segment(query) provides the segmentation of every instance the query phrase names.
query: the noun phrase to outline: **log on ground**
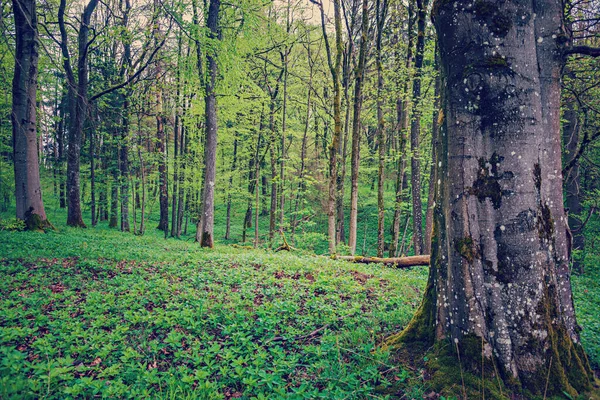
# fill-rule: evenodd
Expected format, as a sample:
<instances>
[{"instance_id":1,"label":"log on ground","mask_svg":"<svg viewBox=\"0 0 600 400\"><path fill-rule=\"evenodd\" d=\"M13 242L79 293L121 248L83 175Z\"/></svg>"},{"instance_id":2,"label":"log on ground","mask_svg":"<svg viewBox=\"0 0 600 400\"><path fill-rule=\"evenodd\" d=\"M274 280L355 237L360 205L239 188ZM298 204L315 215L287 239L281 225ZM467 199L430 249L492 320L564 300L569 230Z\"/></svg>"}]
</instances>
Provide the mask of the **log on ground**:
<instances>
[{"instance_id":1,"label":"log on ground","mask_svg":"<svg viewBox=\"0 0 600 400\"><path fill-rule=\"evenodd\" d=\"M358 263L363 263L367 264L372 263L381 263L385 265L392 266L398 268L406 268L414 266L430 265L430 255L419 255L417 256L389 258L368 257L358 256L339 256L335 258L338 259Z\"/></svg>"}]
</instances>

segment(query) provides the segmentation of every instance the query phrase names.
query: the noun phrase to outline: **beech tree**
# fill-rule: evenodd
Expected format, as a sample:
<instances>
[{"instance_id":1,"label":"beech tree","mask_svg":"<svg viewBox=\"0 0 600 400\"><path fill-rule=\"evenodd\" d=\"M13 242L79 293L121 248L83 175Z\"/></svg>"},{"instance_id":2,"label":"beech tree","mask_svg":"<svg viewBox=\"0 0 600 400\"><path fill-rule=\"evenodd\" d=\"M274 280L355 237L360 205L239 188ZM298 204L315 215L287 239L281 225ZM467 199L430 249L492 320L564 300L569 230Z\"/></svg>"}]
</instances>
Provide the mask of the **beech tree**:
<instances>
[{"instance_id":1,"label":"beech tree","mask_svg":"<svg viewBox=\"0 0 600 400\"><path fill-rule=\"evenodd\" d=\"M419 342L450 353L437 374L448 373L458 356L460 368L491 380L494 371L510 391L528 396L576 395L590 389L593 375L580 341L571 292L566 221L563 205L560 147L560 74L564 54L573 50L565 49L562 2L558 0L493 2L449 1L437 0L432 13L438 37L443 78L443 118L439 152L440 167L437 175L431 267L423 302L407 328L389 341L390 345Z\"/></svg>"},{"instance_id":2,"label":"beech tree","mask_svg":"<svg viewBox=\"0 0 600 400\"><path fill-rule=\"evenodd\" d=\"M197 229L196 240L200 243L202 247L214 247L214 198L216 171L217 133L217 109L215 88L218 68L217 63L217 55L214 48L206 52L208 76L205 82L205 120L206 124L204 160L204 173L202 199L202 209ZM209 31L209 37L214 40L220 40L220 35L219 18L220 0L210 0L206 25Z\"/></svg>"},{"instance_id":3,"label":"beech tree","mask_svg":"<svg viewBox=\"0 0 600 400\"><path fill-rule=\"evenodd\" d=\"M38 144L36 118L36 102L38 67L38 36L35 0L13 0L13 6L15 22L16 44L12 97L12 111L11 115L12 123L16 208L16 217L25 221L28 229L33 230L41 230L48 224L41 193L38 153Z\"/></svg>"}]
</instances>

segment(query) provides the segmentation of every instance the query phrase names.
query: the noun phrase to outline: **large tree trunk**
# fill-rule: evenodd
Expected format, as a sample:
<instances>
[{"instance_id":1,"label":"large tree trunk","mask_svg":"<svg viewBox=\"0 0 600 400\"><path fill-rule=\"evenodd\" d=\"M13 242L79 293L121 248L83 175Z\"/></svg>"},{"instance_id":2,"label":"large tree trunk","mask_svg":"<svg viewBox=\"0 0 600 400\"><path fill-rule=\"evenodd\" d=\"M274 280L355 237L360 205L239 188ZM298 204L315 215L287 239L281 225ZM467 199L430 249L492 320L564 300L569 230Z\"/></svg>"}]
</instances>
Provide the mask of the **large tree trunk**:
<instances>
[{"instance_id":1,"label":"large tree trunk","mask_svg":"<svg viewBox=\"0 0 600 400\"><path fill-rule=\"evenodd\" d=\"M360 116L362 105L362 89L364 78L364 71L368 42L369 21L368 10L368 0L362 0L362 22L361 39L358 63L355 74L354 93L354 103L352 131L351 160L351 189L349 229L349 234L348 245L350 249L350 253L354 255L356 251L357 235L358 195L358 183L360 156L360 131L361 127Z\"/></svg>"},{"instance_id":2,"label":"large tree trunk","mask_svg":"<svg viewBox=\"0 0 600 400\"><path fill-rule=\"evenodd\" d=\"M196 240L200 243L202 247L214 247L214 191L216 172L217 128L217 109L215 89L215 85L217 77L217 54L209 50L206 55L209 75L206 83L205 108L206 130L206 136L204 156L204 161L205 165L204 172L203 186L202 209L196 235ZM207 22L207 27L210 31L209 36L214 40L220 40L219 17L220 0L210 0Z\"/></svg>"},{"instance_id":3,"label":"large tree trunk","mask_svg":"<svg viewBox=\"0 0 600 400\"><path fill-rule=\"evenodd\" d=\"M35 0L13 0L16 37L15 66L13 79L12 100L12 114L14 167L16 206L16 217L25 221L28 229L33 230L39 230L45 227L48 223L43 203L40 182L36 127L36 101L38 66L38 36Z\"/></svg>"},{"instance_id":4,"label":"large tree trunk","mask_svg":"<svg viewBox=\"0 0 600 400\"><path fill-rule=\"evenodd\" d=\"M396 338L407 343L417 339L426 345L451 340L445 351L462 357L461 369L479 376L485 371L488 379L493 379L489 366L494 366L507 389L524 397L575 395L591 388L592 373L580 342L573 306L569 275L564 211L562 206L559 111L560 101L560 72L561 3L557 0L546 0L528 4L520 1L460 3L438 1L434 11L434 20L439 38L444 84L444 119L440 150L440 177L449 177L437 185L432 265L423 303L406 330ZM448 361L455 369L456 361Z\"/></svg>"}]
</instances>

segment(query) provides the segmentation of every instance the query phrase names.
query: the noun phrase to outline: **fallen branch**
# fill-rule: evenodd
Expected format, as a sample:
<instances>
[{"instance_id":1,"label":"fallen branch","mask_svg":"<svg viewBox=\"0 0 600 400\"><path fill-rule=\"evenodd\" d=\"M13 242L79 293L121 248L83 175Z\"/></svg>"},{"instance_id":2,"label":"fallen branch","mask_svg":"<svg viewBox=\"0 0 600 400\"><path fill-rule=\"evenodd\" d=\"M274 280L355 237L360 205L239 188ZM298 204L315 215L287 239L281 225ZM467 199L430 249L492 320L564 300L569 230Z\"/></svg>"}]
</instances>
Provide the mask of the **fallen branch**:
<instances>
[{"instance_id":1,"label":"fallen branch","mask_svg":"<svg viewBox=\"0 0 600 400\"><path fill-rule=\"evenodd\" d=\"M283 243L282 245L275 250L275 252L284 251L282 250L289 251L296 250L294 247L290 246L286 239L283 229L280 229L279 231L282 237Z\"/></svg>"},{"instance_id":2,"label":"fallen branch","mask_svg":"<svg viewBox=\"0 0 600 400\"><path fill-rule=\"evenodd\" d=\"M337 256L336 259L338 259L358 263L363 263L367 264L372 263L381 263L385 265L389 265L398 268L405 268L414 266L429 265L430 263L430 255L421 255L419 256L402 257L394 258L382 258L374 257L352 256Z\"/></svg>"}]
</instances>

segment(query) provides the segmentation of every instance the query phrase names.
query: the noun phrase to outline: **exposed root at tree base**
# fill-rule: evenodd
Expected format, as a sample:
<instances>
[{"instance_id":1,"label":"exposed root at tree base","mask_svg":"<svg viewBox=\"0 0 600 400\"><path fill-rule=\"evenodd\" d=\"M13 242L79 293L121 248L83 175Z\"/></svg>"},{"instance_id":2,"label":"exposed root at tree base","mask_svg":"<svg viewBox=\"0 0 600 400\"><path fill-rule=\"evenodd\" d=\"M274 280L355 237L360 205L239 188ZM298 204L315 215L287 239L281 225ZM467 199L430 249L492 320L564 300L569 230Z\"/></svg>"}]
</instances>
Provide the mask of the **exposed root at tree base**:
<instances>
[{"instance_id":1,"label":"exposed root at tree base","mask_svg":"<svg viewBox=\"0 0 600 400\"><path fill-rule=\"evenodd\" d=\"M26 230L36 232L41 232L43 233L48 230L52 230L56 231L56 228L47 219L43 220L38 214L27 212L25 219Z\"/></svg>"}]
</instances>

